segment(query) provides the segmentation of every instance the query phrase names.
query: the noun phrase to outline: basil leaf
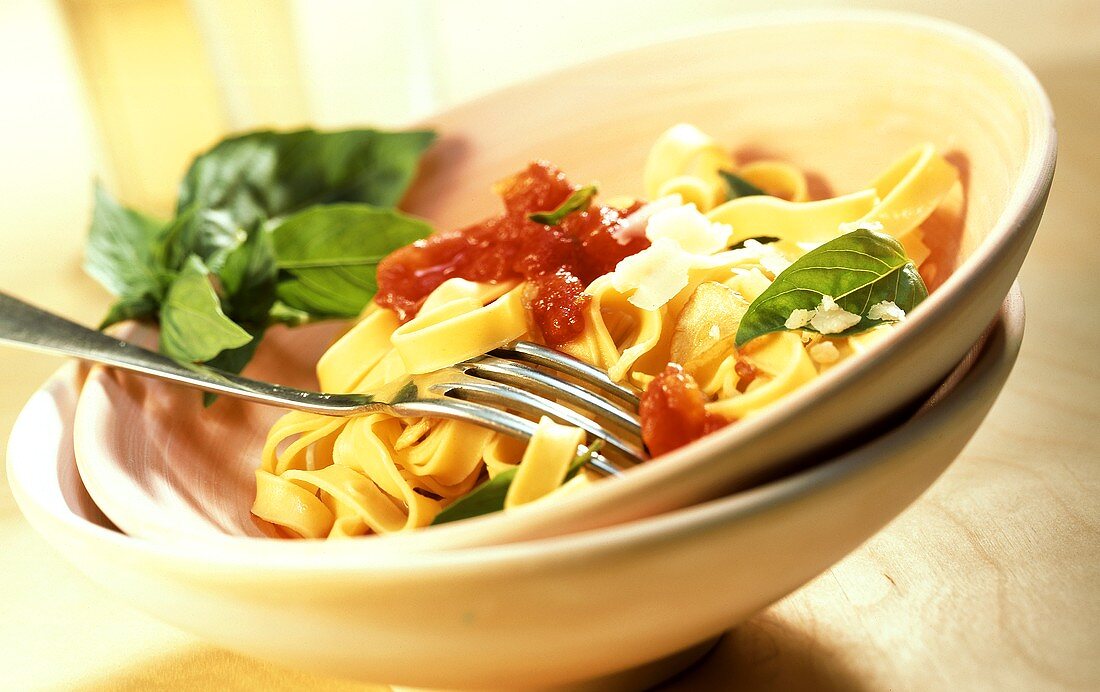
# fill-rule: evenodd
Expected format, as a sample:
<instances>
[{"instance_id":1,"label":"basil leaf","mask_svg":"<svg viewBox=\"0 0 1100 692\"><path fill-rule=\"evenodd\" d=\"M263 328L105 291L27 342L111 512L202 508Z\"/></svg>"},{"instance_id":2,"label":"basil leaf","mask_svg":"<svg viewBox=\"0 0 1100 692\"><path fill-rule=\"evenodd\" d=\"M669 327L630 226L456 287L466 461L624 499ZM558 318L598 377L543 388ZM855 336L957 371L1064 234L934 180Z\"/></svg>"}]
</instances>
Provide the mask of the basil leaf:
<instances>
[{"instance_id":1,"label":"basil leaf","mask_svg":"<svg viewBox=\"0 0 1100 692\"><path fill-rule=\"evenodd\" d=\"M271 233L259 227L249 233L244 243L228 253L218 275L226 295L227 313L236 321L243 324L260 326L266 324L275 301L277 270Z\"/></svg>"},{"instance_id":2,"label":"basil leaf","mask_svg":"<svg viewBox=\"0 0 1100 692\"><path fill-rule=\"evenodd\" d=\"M432 230L428 224L390 209L345 204L316 207L289 217L272 231L276 259L280 274L277 290L278 299L290 308L306 312L315 317L352 318L359 314L377 291L376 265L392 251L427 236Z\"/></svg>"},{"instance_id":3,"label":"basil leaf","mask_svg":"<svg viewBox=\"0 0 1100 692\"><path fill-rule=\"evenodd\" d=\"M384 206L396 206L411 181L422 153L436 137L432 131L385 132L371 129L321 133L313 130L288 132L258 131L224 140L212 149L196 158L181 184L178 205L178 214L193 205L200 208L225 210L240 226L251 227L257 221L286 215L316 204L355 202Z\"/></svg>"},{"instance_id":4,"label":"basil leaf","mask_svg":"<svg viewBox=\"0 0 1100 692\"><path fill-rule=\"evenodd\" d=\"M276 280L277 272L270 233L261 228L254 228L243 244L233 250L226 256L224 264L218 273L225 295L226 313L252 336L252 340L239 347L223 351L205 364L237 375L253 357L267 327L271 320L270 315L275 302ZM203 399L205 406L210 406L217 396L206 392Z\"/></svg>"},{"instance_id":5,"label":"basil leaf","mask_svg":"<svg viewBox=\"0 0 1100 692\"><path fill-rule=\"evenodd\" d=\"M518 470L518 466L506 470L475 488L471 492L455 501L439 513L433 521L432 525L442 524L503 510L507 492ZM590 459L592 455L602 447L602 441L597 440L583 453L578 455L570 465L565 478L566 482L574 477Z\"/></svg>"},{"instance_id":6,"label":"basil leaf","mask_svg":"<svg viewBox=\"0 0 1100 692\"><path fill-rule=\"evenodd\" d=\"M113 294L133 303L146 294L159 298L162 294L162 276L154 260L154 251L160 227L158 222L120 204L97 183L95 190L95 203L83 267L86 272Z\"/></svg>"},{"instance_id":7,"label":"basil leaf","mask_svg":"<svg viewBox=\"0 0 1100 692\"><path fill-rule=\"evenodd\" d=\"M156 314L159 303L156 298L147 293L137 296L129 296L121 298L112 305L97 329L102 330L121 321L149 318Z\"/></svg>"},{"instance_id":8,"label":"basil leaf","mask_svg":"<svg viewBox=\"0 0 1100 692\"><path fill-rule=\"evenodd\" d=\"M768 194L765 191L732 172L720 170L719 173L725 182L727 187L727 201L742 197L764 195Z\"/></svg>"},{"instance_id":9,"label":"basil leaf","mask_svg":"<svg viewBox=\"0 0 1100 692\"><path fill-rule=\"evenodd\" d=\"M300 323L319 317L352 317L375 295L375 264L386 254L430 232L424 223L398 216L384 218L378 209L373 223L351 229L380 234L376 239L354 233L352 244L332 237L335 227L325 229L316 239L307 237L315 228L309 223L292 224L284 234L289 265L279 270L270 223L313 206L349 202L391 207L402 198L415 173L422 154L436 136L430 131L390 132L364 129L323 133L310 130L291 132L253 132L226 139L195 159L180 186L176 217L165 226L122 206L99 187L85 264L86 271L119 297L103 322L103 327L125 319L160 317L163 352L183 362L207 361L224 370L238 373L252 356L266 326L277 322Z\"/></svg>"},{"instance_id":10,"label":"basil leaf","mask_svg":"<svg viewBox=\"0 0 1100 692\"><path fill-rule=\"evenodd\" d=\"M503 510L506 496L509 488L518 470L518 466L502 472L478 486L469 493L450 504L434 518L432 525L442 524L483 515Z\"/></svg>"},{"instance_id":11,"label":"basil leaf","mask_svg":"<svg viewBox=\"0 0 1100 692\"><path fill-rule=\"evenodd\" d=\"M222 310L218 296L213 287L209 270L199 257L192 255L185 263L182 270L170 287L160 310L160 348L161 352L181 362L200 362L209 361L223 351L243 346L254 339L251 335L227 317Z\"/></svg>"},{"instance_id":12,"label":"basil leaf","mask_svg":"<svg viewBox=\"0 0 1100 692\"><path fill-rule=\"evenodd\" d=\"M589 185L575 191L560 205L552 211L531 213L527 216L532 222L553 226L558 224L568 215L574 212L588 208L597 192L597 186Z\"/></svg>"},{"instance_id":13,"label":"basil leaf","mask_svg":"<svg viewBox=\"0 0 1100 692\"><path fill-rule=\"evenodd\" d=\"M253 337L251 341L235 348L224 350L204 364L232 374L239 374L253 357L265 332L265 327L256 327L245 330ZM208 392L203 392L203 406L208 407L214 403L218 395Z\"/></svg>"},{"instance_id":14,"label":"basil leaf","mask_svg":"<svg viewBox=\"0 0 1100 692\"><path fill-rule=\"evenodd\" d=\"M164 268L174 271L180 270L191 255L198 256L211 271L217 273L225 261L227 255L242 244L247 236L227 212L199 208L193 205L181 212L161 233L156 257Z\"/></svg>"},{"instance_id":15,"label":"basil leaf","mask_svg":"<svg viewBox=\"0 0 1100 692\"><path fill-rule=\"evenodd\" d=\"M907 256L901 244L891 236L860 228L823 244L805 254L777 276L774 282L751 303L742 320L735 339L738 347L761 335L786 329L785 322L795 309L815 310L824 295L832 296L838 305L847 311L861 316L861 321L840 335L848 335L861 332L882 323L866 316L871 306L883 301L891 301L908 313L927 296L927 290L915 266Z\"/></svg>"}]
</instances>

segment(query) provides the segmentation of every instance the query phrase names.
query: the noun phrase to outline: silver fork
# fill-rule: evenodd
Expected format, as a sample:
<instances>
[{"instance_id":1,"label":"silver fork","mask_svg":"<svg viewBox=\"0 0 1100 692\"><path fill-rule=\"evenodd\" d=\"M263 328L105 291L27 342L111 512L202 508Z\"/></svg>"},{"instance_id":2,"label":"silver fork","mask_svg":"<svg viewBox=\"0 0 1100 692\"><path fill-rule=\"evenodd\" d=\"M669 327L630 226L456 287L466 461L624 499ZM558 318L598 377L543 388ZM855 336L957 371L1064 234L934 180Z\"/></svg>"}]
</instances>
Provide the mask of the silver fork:
<instances>
[{"instance_id":1,"label":"silver fork","mask_svg":"<svg viewBox=\"0 0 1100 692\"><path fill-rule=\"evenodd\" d=\"M341 394L314 392L246 378L203 365L182 364L170 358L62 318L0 292L0 343L82 359L214 393L264 404L331 416L350 416L381 412L398 416L442 418L469 422L527 441L537 426L530 418L546 415L560 423L577 426L604 443L604 453L593 452L587 466L606 475L620 475L624 462L630 466L646 458L641 441L637 391L613 381L601 370L557 351L530 342L518 342L448 368L394 382L371 394ZM587 453L587 446L581 445L578 453Z\"/></svg>"}]
</instances>

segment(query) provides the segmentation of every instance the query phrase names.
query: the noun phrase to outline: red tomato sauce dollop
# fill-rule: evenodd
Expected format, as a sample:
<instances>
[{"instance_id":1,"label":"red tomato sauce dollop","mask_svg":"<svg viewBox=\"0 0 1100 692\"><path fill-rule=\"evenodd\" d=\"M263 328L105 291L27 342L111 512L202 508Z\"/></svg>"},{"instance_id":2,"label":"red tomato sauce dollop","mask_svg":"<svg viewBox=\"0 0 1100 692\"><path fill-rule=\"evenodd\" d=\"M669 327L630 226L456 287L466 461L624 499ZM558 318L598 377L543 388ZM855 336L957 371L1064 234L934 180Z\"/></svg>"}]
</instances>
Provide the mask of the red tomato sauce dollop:
<instances>
[{"instance_id":1,"label":"red tomato sauce dollop","mask_svg":"<svg viewBox=\"0 0 1100 692\"><path fill-rule=\"evenodd\" d=\"M529 214L556 210L576 189L561 172L544 162L536 162L495 186L504 203L504 213L463 229L441 232L392 253L379 264L377 303L395 311L402 322L413 319L429 293L446 280L456 277L478 282L525 281L529 284L528 302L534 321L548 345L559 346L580 335L585 327L584 310L590 298L582 291L596 278L613 270L619 261L644 249L650 244L643 236L620 242L613 232L638 205L623 209L592 205L567 215L559 224L551 226L530 221Z\"/></svg>"},{"instance_id":2,"label":"red tomato sauce dollop","mask_svg":"<svg viewBox=\"0 0 1100 692\"><path fill-rule=\"evenodd\" d=\"M722 417L705 410L706 397L693 378L678 363L669 363L664 370L649 383L641 398L640 413L643 441L652 456L658 456L680 447L726 425L727 421Z\"/></svg>"}]
</instances>

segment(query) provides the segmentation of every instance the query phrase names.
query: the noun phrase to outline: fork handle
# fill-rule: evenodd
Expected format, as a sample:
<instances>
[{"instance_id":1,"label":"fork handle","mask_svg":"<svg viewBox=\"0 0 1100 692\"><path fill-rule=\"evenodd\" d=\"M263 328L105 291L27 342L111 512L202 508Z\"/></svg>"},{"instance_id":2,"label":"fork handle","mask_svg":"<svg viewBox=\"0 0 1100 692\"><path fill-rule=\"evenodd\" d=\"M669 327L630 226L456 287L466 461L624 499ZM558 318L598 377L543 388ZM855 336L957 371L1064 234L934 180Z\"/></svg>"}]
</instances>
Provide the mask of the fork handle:
<instances>
[{"instance_id":1,"label":"fork handle","mask_svg":"<svg viewBox=\"0 0 1100 692\"><path fill-rule=\"evenodd\" d=\"M295 397L302 397L301 390L249 379L206 366L182 364L168 357L78 324L0 292L0 342L21 348L72 357L134 372L210 392L282 407L290 406ZM296 408L325 412L307 405Z\"/></svg>"}]
</instances>

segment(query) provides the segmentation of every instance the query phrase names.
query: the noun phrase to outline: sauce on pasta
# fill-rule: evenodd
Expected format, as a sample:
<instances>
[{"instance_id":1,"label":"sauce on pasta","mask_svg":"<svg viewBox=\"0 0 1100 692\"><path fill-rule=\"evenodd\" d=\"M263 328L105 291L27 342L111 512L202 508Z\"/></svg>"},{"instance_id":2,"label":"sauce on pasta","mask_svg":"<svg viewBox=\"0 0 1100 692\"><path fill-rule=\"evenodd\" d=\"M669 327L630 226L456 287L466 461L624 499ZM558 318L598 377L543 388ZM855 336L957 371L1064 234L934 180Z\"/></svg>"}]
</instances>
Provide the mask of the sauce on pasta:
<instances>
[{"instance_id":1,"label":"sauce on pasta","mask_svg":"<svg viewBox=\"0 0 1100 692\"><path fill-rule=\"evenodd\" d=\"M545 162L536 162L496 186L505 206L503 213L463 229L441 233L390 254L379 266L377 304L394 310L403 322L413 318L431 291L448 279L455 277L477 282L526 281L530 286L528 302L533 319L547 343L558 347L576 337L584 328L583 308L588 301L583 289L597 277L612 271L619 261L644 249L649 243L643 236L620 243L613 231L631 210L592 205L566 216L560 223L552 226L529 220L529 214L556 209L577 189L562 173Z\"/></svg>"}]
</instances>

